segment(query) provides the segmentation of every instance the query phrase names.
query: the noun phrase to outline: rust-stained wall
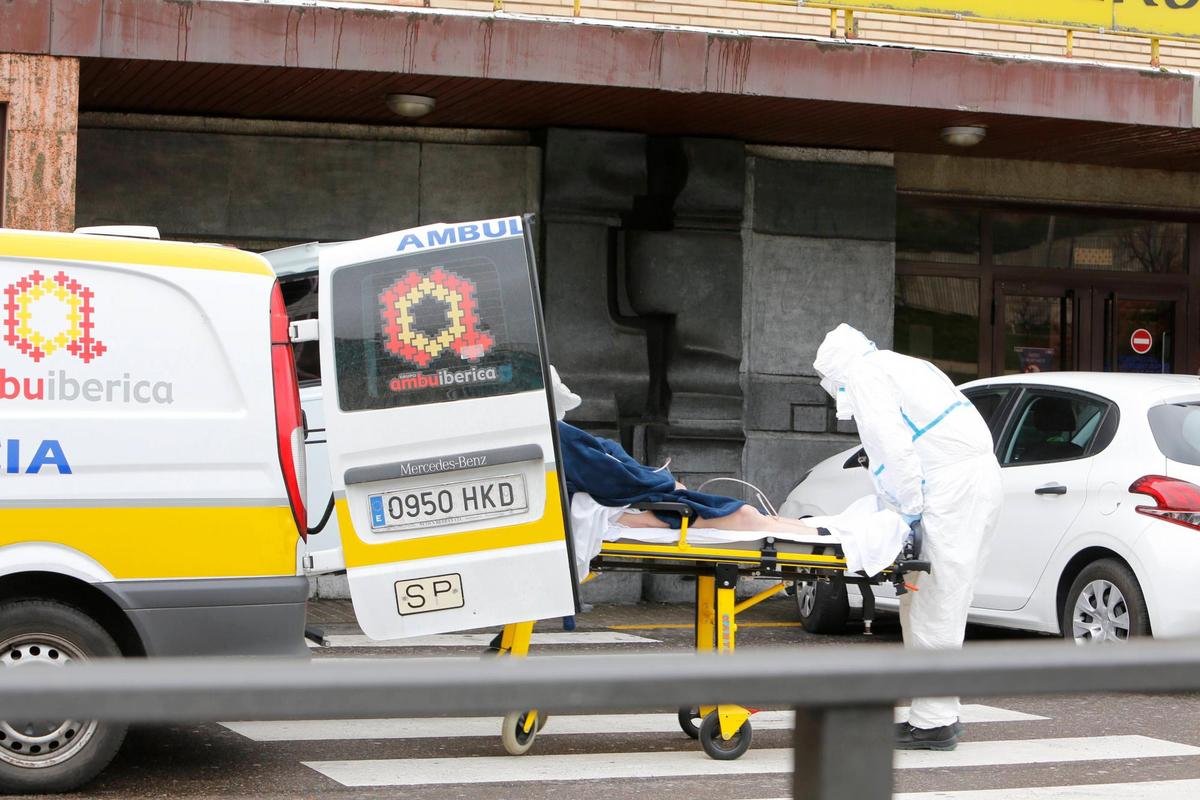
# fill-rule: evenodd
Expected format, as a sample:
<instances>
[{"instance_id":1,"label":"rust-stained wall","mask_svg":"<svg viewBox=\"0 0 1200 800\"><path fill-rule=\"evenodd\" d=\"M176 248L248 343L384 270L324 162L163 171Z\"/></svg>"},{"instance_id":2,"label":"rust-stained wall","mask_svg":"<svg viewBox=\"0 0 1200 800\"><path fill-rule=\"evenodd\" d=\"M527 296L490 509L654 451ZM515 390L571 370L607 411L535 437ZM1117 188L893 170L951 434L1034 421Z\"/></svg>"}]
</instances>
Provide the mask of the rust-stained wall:
<instances>
[{"instance_id":1,"label":"rust-stained wall","mask_svg":"<svg viewBox=\"0 0 1200 800\"><path fill-rule=\"evenodd\" d=\"M6 227L48 230L72 230L74 223L79 77L79 61L73 58L8 54L0 54L0 104L7 105L6 124L7 135L3 155L4 181L1 223Z\"/></svg>"},{"instance_id":2,"label":"rust-stained wall","mask_svg":"<svg viewBox=\"0 0 1200 800\"><path fill-rule=\"evenodd\" d=\"M580 0L582 17L597 20L691 26L745 32L780 33L824 37L829 35L830 22L828 10L746 0ZM914 47L935 47L1027 56L1031 58L1065 57L1065 33L1057 30L895 14L861 12L857 14L858 35L863 41L896 43ZM1145 68L1150 64L1149 39L1124 36L1079 32L1075 33L1074 54L1078 60L1105 62ZM1168 69L1200 71L1200 45L1168 42L1162 43L1161 64ZM556 16L572 15L574 0L502 0L503 10L509 12ZM366 0L379 5L406 6L491 12L494 0ZM845 29L839 19L839 37Z\"/></svg>"}]
</instances>

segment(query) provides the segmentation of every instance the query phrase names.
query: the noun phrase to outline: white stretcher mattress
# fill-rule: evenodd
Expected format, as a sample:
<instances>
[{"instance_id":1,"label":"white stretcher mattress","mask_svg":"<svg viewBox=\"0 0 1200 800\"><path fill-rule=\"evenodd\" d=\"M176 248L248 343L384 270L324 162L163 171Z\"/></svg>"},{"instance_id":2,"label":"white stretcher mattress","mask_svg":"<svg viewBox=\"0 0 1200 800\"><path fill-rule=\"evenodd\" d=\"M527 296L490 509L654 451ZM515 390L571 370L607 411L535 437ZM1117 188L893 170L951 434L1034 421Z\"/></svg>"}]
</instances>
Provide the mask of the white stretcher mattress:
<instances>
[{"instance_id":1,"label":"white stretcher mattress","mask_svg":"<svg viewBox=\"0 0 1200 800\"><path fill-rule=\"evenodd\" d=\"M847 571L874 575L892 564L905 542L909 529L895 512L879 509L875 498L871 496L857 501L841 514L804 520L811 525L828 529L831 535L785 532L741 531L688 527L687 542L691 545L734 545L757 544L769 537L777 541L809 545L842 545L847 561ZM572 499L571 516L578 572L581 577L588 574L590 561L600 553L603 542L623 541L650 544L676 544L681 533L676 529L628 527L615 522L629 509L601 506L585 493L576 493Z\"/></svg>"}]
</instances>

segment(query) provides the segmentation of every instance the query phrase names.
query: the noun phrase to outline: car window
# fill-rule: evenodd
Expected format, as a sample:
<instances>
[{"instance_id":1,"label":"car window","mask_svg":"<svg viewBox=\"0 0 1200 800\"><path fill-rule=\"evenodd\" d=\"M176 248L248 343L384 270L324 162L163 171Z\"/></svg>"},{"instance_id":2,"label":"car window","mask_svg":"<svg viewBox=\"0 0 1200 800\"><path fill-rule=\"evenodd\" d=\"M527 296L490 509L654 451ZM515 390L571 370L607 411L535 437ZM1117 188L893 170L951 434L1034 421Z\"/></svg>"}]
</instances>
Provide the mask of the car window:
<instances>
[{"instance_id":1,"label":"car window","mask_svg":"<svg viewBox=\"0 0 1200 800\"><path fill-rule=\"evenodd\" d=\"M1192 465L1200 465L1200 400L1183 401L1155 406L1149 409L1148 418L1153 436L1160 451L1171 460Z\"/></svg>"},{"instance_id":2,"label":"car window","mask_svg":"<svg viewBox=\"0 0 1200 800\"><path fill-rule=\"evenodd\" d=\"M280 277L279 283L291 322L318 318L318 276L316 272L309 272ZM293 344L298 381L301 386L319 383L321 378L318 341L312 341Z\"/></svg>"},{"instance_id":3,"label":"car window","mask_svg":"<svg viewBox=\"0 0 1200 800\"><path fill-rule=\"evenodd\" d=\"M1023 400L1017 411L1017 421L1005 450L1002 465L1013 465L1042 463L1075 459L1087 454L1108 408L1105 403L1097 399L1074 395L1030 392Z\"/></svg>"},{"instance_id":4,"label":"car window","mask_svg":"<svg viewBox=\"0 0 1200 800\"><path fill-rule=\"evenodd\" d=\"M963 393L972 403L988 425L992 427L996 420L996 416L1011 390L1005 389L995 389L991 390L976 390Z\"/></svg>"}]
</instances>

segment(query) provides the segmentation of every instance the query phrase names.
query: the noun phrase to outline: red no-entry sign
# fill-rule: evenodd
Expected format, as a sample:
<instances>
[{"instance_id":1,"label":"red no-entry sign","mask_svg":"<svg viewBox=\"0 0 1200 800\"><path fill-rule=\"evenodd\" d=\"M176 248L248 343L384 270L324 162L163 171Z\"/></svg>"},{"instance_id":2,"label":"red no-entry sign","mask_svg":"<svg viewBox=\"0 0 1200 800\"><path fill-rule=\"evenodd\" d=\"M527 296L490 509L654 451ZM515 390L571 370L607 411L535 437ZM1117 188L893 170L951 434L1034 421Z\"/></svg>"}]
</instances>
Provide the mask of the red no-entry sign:
<instances>
[{"instance_id":1,"label":"red no-entry sign","mask_svg":"<svg viewBox=\"0 0 1200 800\"><path fill-rule=\"evenodd\" d=\"M1131 347L1136 354L1145 354L1149 352L1153 345L1153 336L1149 331L1143 328L1139 328L1132 333L1130 341Z\"/></svg>"}]
</instances>

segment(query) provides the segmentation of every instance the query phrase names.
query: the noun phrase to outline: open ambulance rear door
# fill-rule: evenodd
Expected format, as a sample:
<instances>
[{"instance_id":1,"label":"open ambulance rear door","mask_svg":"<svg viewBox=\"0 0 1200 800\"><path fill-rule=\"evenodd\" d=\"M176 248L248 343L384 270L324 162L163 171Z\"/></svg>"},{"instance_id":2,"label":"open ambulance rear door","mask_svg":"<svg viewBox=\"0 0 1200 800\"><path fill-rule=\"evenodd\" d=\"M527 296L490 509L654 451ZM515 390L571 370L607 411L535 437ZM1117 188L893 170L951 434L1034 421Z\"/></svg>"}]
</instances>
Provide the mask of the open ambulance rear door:
<instances>
[{"instance_id":1,"label":"open ambulance rear door","mask_svg":"<svg viewBox=\"0 0 1200 800\"><path fill-rule=\"evenodd\" d=\"M558 444L537 281L527 219L512 217L478 222L427 226L325 248L320 252L320 343L329 456L338 522L354 608L365 634L376 639L407 637L569 615L578 607L565 494L558 476Z\"/></svg>"}]
</instances>

